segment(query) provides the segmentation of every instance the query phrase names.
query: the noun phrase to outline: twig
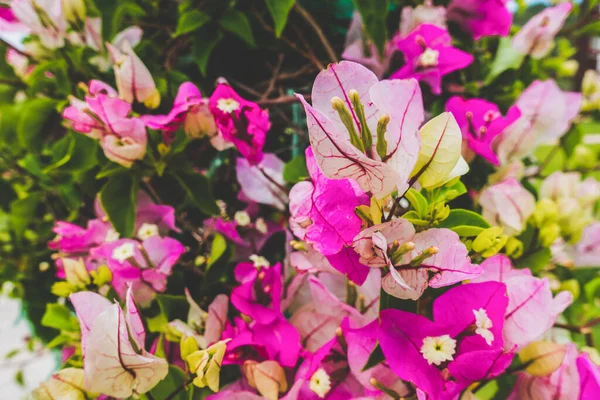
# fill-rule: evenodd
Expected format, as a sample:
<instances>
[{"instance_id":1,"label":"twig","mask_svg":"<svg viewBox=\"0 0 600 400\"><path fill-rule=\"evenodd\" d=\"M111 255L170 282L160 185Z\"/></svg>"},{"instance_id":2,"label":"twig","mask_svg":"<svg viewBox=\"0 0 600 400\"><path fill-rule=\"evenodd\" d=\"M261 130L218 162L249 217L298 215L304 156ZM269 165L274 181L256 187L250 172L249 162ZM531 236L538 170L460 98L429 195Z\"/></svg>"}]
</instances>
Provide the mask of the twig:
<instances>
[{"instance_id":1,"label":"twig","mask_svg":"<svg viewBox=\"0 0 600 400\"><path fill-rule=\"evenodd\" d=\"M332 63L333 62L337 62L338 59L334 50L329 41L323 32L321 28L309 12L300 5L297 2L294 7L297 12L309 23L321 41Z\"/></svg>"},{"instance_id":2,"label":"twig","mask_svg":"<svg viewBox=\"0 0 600 400\"><path fill-rule=\"evenodd\" d=\"M174 399L177 395L189 385L193 382L194 378L195 377L190 377L190 378L178 387L170 394L163 400L170 400Z\"/></svg>"},{"instance_id":3,"label":"twig","mask_svg":"<svg viewBox=\"0 0 600 400\"><path fill-rule=\"evenodd\" d=\"M281 96L276 98L270 99L258 100L257 103L264 106L269 105L273 105L286 104L298 102L300 101L294 96L288 95L284 95L286 96ZM305 94L304 97L308 100L310 99L310 95Z\"/></svg>"},{"instance_id":4,"label":"twig","mask_svg":"<svg viewBox=\"0 0 600 400\"><path fill-rule=\"evenodd\" d=\"M272 77L269 81L267 88L260 98L259 97L259 101L267 99L270 93L271 93L275 86L279 73L281 69L284 57L284 53L280 53L278 59L277 63L273 71L273 73Z\"/></svg>"}]
</instances>

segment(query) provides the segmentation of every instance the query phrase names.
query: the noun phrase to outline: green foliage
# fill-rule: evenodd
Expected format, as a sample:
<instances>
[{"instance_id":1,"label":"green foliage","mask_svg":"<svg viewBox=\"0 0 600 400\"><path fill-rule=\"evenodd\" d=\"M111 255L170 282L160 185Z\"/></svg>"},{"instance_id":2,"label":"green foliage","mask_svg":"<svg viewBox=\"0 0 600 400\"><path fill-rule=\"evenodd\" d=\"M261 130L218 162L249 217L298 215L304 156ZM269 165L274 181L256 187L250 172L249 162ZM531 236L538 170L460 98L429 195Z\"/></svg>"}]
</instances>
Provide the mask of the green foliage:
<instances>
[{"instance_id":1,"label":"green foliage","mask_svg":"<svg viewBox=\"0 0 600 400\"><path fill-rule=\"evenodd\" d=\"M289 13L297 0L265 0L268 9L275 24L275 31L276 37L280 37L287 23Z\"/></svg>"},{"instance_id":2,"label":"green foliage","mask_svg":"<svg viewBox=\"0 0 600 400\"><path fill-rule=\"evenodd\" d=\"M461 209L454 209L450 211L450 215L437 226L441 228L447 228L452 230L461 236L469 237L470 236L476 236L484 230L490 227L489 223L480 215L477 213L469 210Z\"/></svg>"},{"instance_id":3,"label":"green foliage","mask_svg":"<svg viewBox=\"0 0 600 400\"><path fill-rule=\"evenodd\" d=\"M207 215L219 214L219 210L213 197L210 182L206 176L191 172L179 172L171 175L185 192L189 201L191 202Z\"/></svg>"},{"instance_id":4,"label":"green foliage","mask_svg":"<svg viewBox=\"0 0 600 400\"><path fill-rule=\"evenodd\" d=\"M43 326L63 331L75 332L79 330L79 322L75 316L66 306L58 304L52 303L47 305L46 310L41 322Z\"/></svg>"},{"instance_id":5,"label":"green foliage","mask_svg":"<svg viewBox=\"0 0 600 400\"><path fill-rule=\"evenodd\" d=\"M17 123L16 131L19 144L24 148L36 151L41 150L45 133L47 135L49 126L48 121L51 116L56 114L55 110L56 102L50 99L44 98L37 98L28 101L21 106Z\"/></svg>"},{"instance_id":6,"label":"green foliage","mask_svg":"<svg viewBox=\"0 0 600 400\"><path fill-rule=\"evenodd\" d=\"M175 32L174 37L193 32L199 29L203 26L210 21L210 16L207 14L198 10L192 10L190 11L186 11L179 17L177 27Z\"/></svg>"},{"instance_id":7,"label":"green foliage","mask_svg":"<svg viewBox=\"0 0 600 400\"><path fill-rule=\"evenodd\" d=\"M119 233L121 237L130 237L134 232L139 182L129 174L123 173L112 175L100 192L100 199L103 209L106 213L115 231Z\"/></svg>"},{"instance_id":8,"label":"green foliage","mask_svg":"<svg viewBox=\"0 0 600 400\"><path fill-rule=\"evenodd\" d=\"M285 164L283 172L283 177L286 182L292 184L302 181L308 178L309 174L306 165L306 160L304 155L298 155L291 160Z\"/></svg>"},{"instance_id":9,"label":"green foliage","mask_svg":"<svg viewBox=\"0 0 600 400\"><path fill-rule=\"evenodd\" d=\"M256 44L250 21L247 16L243 13L233 9L228 9L219 20L219 24L223 29L232 33L252 47L256 47Z\"/></svg>"},{"instance_id":10,"label":"green foliage","mask_svg":"<svg viewBox=\"0 0 600 400\"><path fill-rule=\"evenodd\" d=\"M510 37L500 38L498 49L490 71L485 81L485 84L489 84L492 82L504 72L511 69L518 69L524 61L525 56L515 51L512 45L512 40Z\"/></svg>"},{"instance_id":11,"label":"green foliage","mask_svg":"<svg viewBox=\"0 0 600 400\"><path fill-rule=\"evenodd\" d=\"M387 30L387 17L389 12L390 2L389 0L352 0L355 6L362 18L365 29L369 37L378 49L380 57L383 57L385 44L388 37Z\"/></svg>"}]
</instances>

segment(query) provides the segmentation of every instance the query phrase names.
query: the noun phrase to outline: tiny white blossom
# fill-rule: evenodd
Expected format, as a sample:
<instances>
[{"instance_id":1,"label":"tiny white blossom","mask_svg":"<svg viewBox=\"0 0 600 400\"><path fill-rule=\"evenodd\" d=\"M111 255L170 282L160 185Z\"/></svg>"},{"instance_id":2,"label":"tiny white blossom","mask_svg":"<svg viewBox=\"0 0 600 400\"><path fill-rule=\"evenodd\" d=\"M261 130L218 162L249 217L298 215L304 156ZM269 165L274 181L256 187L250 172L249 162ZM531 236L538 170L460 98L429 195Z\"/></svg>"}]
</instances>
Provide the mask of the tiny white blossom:
<instances>
[{"instance_id":1,"label":"tiny white blossom","mask_svg":"<svg viewBox=\"0 0 600 400\"><path fill-rule=\"evenodd\" d=\"M142 241L150 237L159 235L159 229L157 225L153 224L143 223L140 227L137 233L138 239L139 237Z\"/></svg>"},{"instance_id":2,"label":"tiny white blossom","mask_svg":"<svg viewBox=\"0 0 600 400\"><path fill-rule=\"evenodd\" d=\"M251 219L249 215L246 211L237 211L234 215L234 219L237 225L242 227L247 226L251 223Z\"/></svg>"},{"instance_id":3,"label":"tiny white blossom","mask_svg":"<svg viewBox=\"0 0 600 400\"><path fill-rule=\"evenodd\" d=\"M318 370L314 372L310 379L309 386L310 390L316 394L319 398L323 399L331 389L331 381L329 376L323 368L319 368Z\"/></svg>"},{"instance_id":4,"label":"tiny white blossom","mask_svg":"<svg viewBox=\"0 0 600 400\"><path fill-rule=\"evenodd\" d=\"M494 336L490 329L493 325L492 320L488 316L486 310L482 308L478 310L473 310L476 320L476 324L477 328L475 333L481 336L485 339L487 344L491 346L494 339Z\"/></svg>"},{"instance_id":5,"label":"tiny white blossom","mask_svg":"<svg viewBox=\"0 0 600 400\"><path fill-rule=\"evenodd\" d=\"M217 108L222 111L226 113L230 113L235 111L239 109L240 104L235 100L231 98L222 98L218 100L217 104Z\"/></svg>"},{"instance_id":6,"label":"tiny white blossom","mask_svg":"<svg viewBox=\"0 0 600 400\"><path fill-rule=\"evenodd\" d=\"M112 258L122 263L129 258L134 256L134 244L130 242L127 242L115 248L112 253Z\"/></svg>"},{"instance_id":7,"label":"tiny white blossom","mask_svg":"<svg viewBox=\"0 0 600 400\"><path fill-rule=\"evenodd\" d=\"M436 337L425 337L420 351L429 365L433 364L438 365L445 361L453 360L453 356L456 351L456 340L452 339L448 334Z\"/></svg>"},{"instance_id":8,"label":"tiny white blossom","mask_svg":"<svg viewBox=\"0 0 600 400\"><path fill-rule=\"evenodd\" d=\"M258 231L263 234L266 234L268 230L267 224L263 218L258 218L255 222L255 226Z\"/></svg>"},{"instance_id":9,"label":"tiny white blossom","mask_svg":"<svg viewBox=\"0 0 600 400\"><path fill-rule=\"evenodd\" d=\"M108 243L113 242L119 239L120 236L119 233L114 230L115 229L110 228L106 233L104 241Z\"/></svg>"},{"instance_id":10,"label":"tiny white blossom","mask_svg":"<svg viewBox=\"0 0 600 400\"><path fill-rule=\"evenodd\" d=\"M265 258L261 256L254 254L249 257L249 258L253 263L255 268L266 268L270 267L270 265L269 261Z\"/></svg>"},{"instance_id":11,"label":"tiny white blossom","mask_svg":"<svg viewBox=\"0 0 600 400\"><path fill-rule=\"evenodd\" d=\"M437 66L438 64L439 52L436 50L432 50L434 49L427 48L420 56L418 60L419 65L424 68L428 68Z\"/></svg>"}]
</instances>

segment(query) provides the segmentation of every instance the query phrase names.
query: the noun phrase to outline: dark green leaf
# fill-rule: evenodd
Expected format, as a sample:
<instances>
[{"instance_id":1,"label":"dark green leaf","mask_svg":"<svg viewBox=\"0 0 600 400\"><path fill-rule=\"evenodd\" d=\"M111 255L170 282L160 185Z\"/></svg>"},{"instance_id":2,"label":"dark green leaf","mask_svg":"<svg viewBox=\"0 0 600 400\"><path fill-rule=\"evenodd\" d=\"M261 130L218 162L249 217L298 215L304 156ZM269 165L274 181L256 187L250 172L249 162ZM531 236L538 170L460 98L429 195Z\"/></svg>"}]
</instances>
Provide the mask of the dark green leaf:
<instances>
[{"instance_id":1,"label":"dark green leaf","mask_svg":"<svg viewBox=\"0 0 600 400\"><path fill-rule=\"evenodd\" d=\"M574 32L575 36L587 35L590 36L595 36L600 34L600 21L595 21L591 23L590 23L579 29Z\"/></svg>"},{"instance_id":2,"label":"dark green leaf","mask_svg":"<svg viewBox=\"0 0 600 400\"><path fill-rule=\"evenodd\" d=\"M186 193L189 200L195 205L204 213L208 215L214 215L219 214L219 210L214 199L209 179L205 176L194 172L178 172L180 173L173 174L173 176Z\"/></svg>"},{"instance_id":3,"label":"dark green leaf","mask_svg":"<svg viewBox=\"0 0 600 400\"><path fill-rule=\"evenodd\" d=\"M122 22L125 16L137 17L141 17L146 14L145 10L141 6L134 3L126 1L127 2L120 2L119 6L115 10L112 17L111 31L111 35L115 35L116 33L120 31Z\"/></svg>"},{"instance_id":4,"label":"dark green leaf","mask_svg":"<svg viewBox=\"0 0 600 400\"><path fill-rule=\"evenodd\" d=\"M50 133L46 131L50 128L47 123L49 117L56 114L55 109L56 101L46 98L37 98L31 100L24 104L19 114L19 118L17 124L17 138L21 146L32 151L39 151L42 147L44 135Z\"/></svg>"},{"instance_id":5,"label":"dark green leaf","mask_svg":"<svg viewBox=\"0 0 600 400\"><path fill-rule=\"evenodd\" d=\"M560 140L561 145L563 149L567 156L567 157L571 157L575 150L576 146L582 142L584 136L584 132L575 124Z\"/></svg>"},{"instance_id":6,"label":"dark green leaf","mask_svg":"<svg viewBox=\"0 0 600 400\"><path fill-rule=\"evenodd\" d=\"M191 11L187 11L181 15L180 15L177 26L176 31L173 36L176 37L188 33L192 32L200 28L206 24L210 20L210 16L207 14L198 10L193 10Z\"/></svg>"},{"instance_id":7,"label":"dark green leaf","mask_svg":"<svg viewBox=\"0 0 600 400\"><path fill-rule=\"evenodd\" d=\"M275 26L275 31L276 37L280 37L287 23L289 13L291 9L295 4L295 0L265 0L268 9L274 22Z\"/></svg>"},{"instance_id":8,"label":"dark green leaf","mask_svg":"<svg viewBox=\"0 0 600 400\"><path fill-rule=\"evenodd\" d=\"M362 17L363 25L369 37L378 49L380 57L383 57L385 45L387 38L387 18L389 10L390 2L389 0L353 0L354 5Z\"/></svg>"},{"instance_id":9,"label":"dark green leaf","mask_svg":"<svg viewBox=\"0 0 600 400\"><path fill-rule=\"evenodd\" d=\"M10 219L12 228L17 238L21 238L24 232L36 214L37 209L41 201L42 197L41 193L31 193L26 197L12 202L10 208Z\"/></svg>"},{"instance_id":10,"label":"dark green leaf","mask_svg":"<svg viewBox=\"0 0 600 400\"><path fill-rule=\"evenodd\" d=\"M100 198L101 204L115 230L119 233L122 238L131 236L134 230L135 224L137 205L137 198L139 186L139 182L133 178L130 174L123 173L111 176L109 180L100 192Z\"/></svg>"},{"instance_id":11,"label":"dark green leaf","mask_svg":"<svg viewBox=\"0 0 600 400\"><path fill-rule=\"evenodd\" d=\"M552 255L550 249L546 248L542 248L542 249L521 258L516 261L516 266L519 268L528 268L532 270L532 272L539 272L550 263Z\"/></svg>"},{"instance_id":12,"label":"dark green leaf","mask_svg":"<svg viewBox=\"0 0 600 400\"><path fill-rule=\"evenodd\" d=\"M484 228L489 228L490 226L488 222L480 215L472 211L461 209L455 209L450 211L450 213L448 217L437 226L443 228L450 228L462 226L468 226Z\"/></svg>"},{"instance_id":13,"label":"dark green leaf","mask_svg":"<svg viewBox=\"0 0 600 400\"><path fill-rule=\"evenodd\" d=\"M219 20L219 23L223 29L232 33L244 41L250 46L255 47L256 45L250 22L247 16L243 13L237 10L229 9L222 16Z\"/></svg>"},{"instance_id":14,"label":"dark green leaf","mask_svg":"<svg viewBox=\"0 0 600 400\"><path fill-rule=\"evenodd\" d=\"M192 46L192 52L193 58L201 73L205 76L207 71L208 61L209 63L210 56L213 50L221 40L223 36L220 31L210 31L203 35L201 40L195 40Z\"/></svg>"},{"instance_id":15,"label":"dark green leaf","mask_svg":"<svg viewBox=\"0 0 600 400\"><path fill-rule=\"evenodd\" d=\"M286 182L293 184L304 180L309 177L309 174L306 165L306 160L304 155L298 155L291 160L285 164L283 171L283 177Z\"/></svg>"},{"instance_id":16,"label":"dark green leaf","mask_svg":"<svg viewBox=\"0 0 600 400\"><path fill-rule=\"evenodd\" d=\"M51 303L46 305L46 311L41 321L41 325L59 330L72 331L79 331L79 324L77 319L66 306L54 303Z\"/></svg>"},{"instance_id":17,"label":"dark green leaf","mask_svg":"<svg viewBox=\"0 0 600 400\"><path fill-rule=\"evenodd\" d=\"M368 359L366 363L362 369L362 372L367 371L367 370L372 368L379 364L385 360L385 357L383 353L379 344L378 342L375 347L371 353L370 354Z\"/></svg>"},{"instance_id":18,"label":"dark green leaf","mask_svg":"<svg viewBox=\"0 0 600 400\"><path fill-rule=\"evenodd\" d=\"M173 397L168 397L186 383L188 378L184 372L179 368L173 365L169 365L169 371L166 377L155 386L150 392L150 393L154 399L164 399L169 398L173 400L188 400L188 392L185 390L181 390Z\"/></svg>"}]
</instances>

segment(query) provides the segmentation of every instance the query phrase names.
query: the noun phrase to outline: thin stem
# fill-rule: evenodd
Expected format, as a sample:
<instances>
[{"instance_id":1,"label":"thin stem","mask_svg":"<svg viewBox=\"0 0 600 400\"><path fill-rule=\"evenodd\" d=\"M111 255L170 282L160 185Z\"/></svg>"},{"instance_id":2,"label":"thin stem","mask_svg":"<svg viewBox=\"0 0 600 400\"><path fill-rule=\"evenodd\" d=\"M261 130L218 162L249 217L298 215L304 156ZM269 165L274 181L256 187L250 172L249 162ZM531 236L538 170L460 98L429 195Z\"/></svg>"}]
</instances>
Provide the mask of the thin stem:
<instances>
[{"instance_id":1,"label":"thin stem","mask_svg":"<svg viewBox=\"0 0 600 400\"><path fill-rule=\"evenodd\" d=\"M295 9L311 26L321 41L328 55L332 62L337 62L338 59L334 50L332 46L320 27L309 12L297 3L295 5Z\"/></svg>"},{"instance_id":2,"label":"thin stem","mask_svg":"<svg viewBox=\"0 0 600 400\"><path fill-rule=\"evenodd\" d=\"M195 377L190 377L188 380L183 383L170 394L163 400L170 400L174 399L177 395L189 385L193 382L194 378Z\"/></svg>"}]
</instances>

